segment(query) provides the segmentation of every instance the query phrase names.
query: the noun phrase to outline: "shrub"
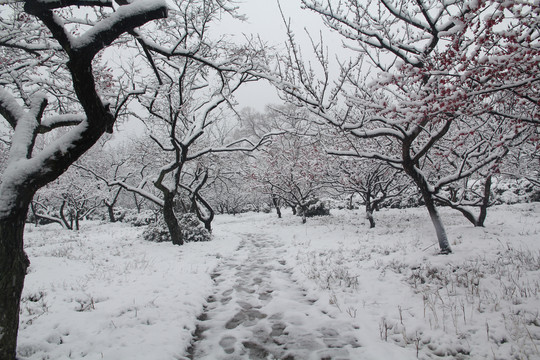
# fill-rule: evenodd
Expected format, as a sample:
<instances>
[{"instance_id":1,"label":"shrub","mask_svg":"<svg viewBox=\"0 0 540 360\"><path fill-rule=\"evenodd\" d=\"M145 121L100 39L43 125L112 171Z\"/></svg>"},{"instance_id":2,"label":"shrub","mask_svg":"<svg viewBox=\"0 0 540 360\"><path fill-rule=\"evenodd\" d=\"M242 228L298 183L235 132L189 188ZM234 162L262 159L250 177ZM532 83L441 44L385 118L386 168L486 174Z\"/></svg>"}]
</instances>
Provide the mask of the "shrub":
<instances>
[{"instance_id":1,"label":"shrub","mask_svg":"<svg viewBox=\"0 0 540 360\"><path fill-rule=\"evenodd\" d=\"M209 231L204 227L203 223L199 220L195 214L191 213L187 213L180 216L179 223L184 241L188 242L209 241L211 240L211 235Z\"/></svg>"},{"instance_id":2,"label":"shrub","mask_svg":"<svg viewBox=\"0 0 540 360\"><path fill-rule=\"evenodd\" d=\"M149 224L147 228L143 233L143 238L148 241L155 242L164 242L171 241L170 235L167 227L162 218L157 221Z\"/></svg>"},{"instance_id":3,"label":"shrub","mask_svg":"<svg viewBox=\"0 0 540 360\"><path fill-rule=\"evenodd\" d=\"M134 212L126 214L122 221L130 224L135 227L144 226L156 223L156 216L154 211L150 210L144 210L139 213Z\"/></svg>"},{"instance_id":4,"label":"shrub","mask_svg":"<svg viewBox=\"0 0 540 360\"><path fill-rule=\"evenodd\" d=\"M330 211L328 207L325 202L324 202L319 199L315 198L315 199L310 200L306 203L305 208L305 217L322 216L326 216L330 215ZM297 216L304 216L302 207L298 206L297 209Z\"/></svg>"},{"instance_id":5,"label":"shrub","mask_svg":"<svg viewBox=\"0 0 540 360\"><path fill-rule=\"evenodd\" d=\"M115 220L120 222L124 222L124 218L125 218L128 212L128 210L120 207L115 207L113 211L115 219Z\"/></svg>"},{"instance_id":6,"label":"shrub","mask_svg":"<svg viewBox=\"0 0 540 360\"><path fill-rule=\"evenodd\" d=\"M182 235L183 240L186 242L211 241L211 234L205 229L203 224L199 221L196 215L191 213L187 213L180 216L178 220ZM166 224L161 217L157 222L151 223L143 233L143 238L148 241L157 242L165 242L172 241Z\"/></svg>"}]
</instances>

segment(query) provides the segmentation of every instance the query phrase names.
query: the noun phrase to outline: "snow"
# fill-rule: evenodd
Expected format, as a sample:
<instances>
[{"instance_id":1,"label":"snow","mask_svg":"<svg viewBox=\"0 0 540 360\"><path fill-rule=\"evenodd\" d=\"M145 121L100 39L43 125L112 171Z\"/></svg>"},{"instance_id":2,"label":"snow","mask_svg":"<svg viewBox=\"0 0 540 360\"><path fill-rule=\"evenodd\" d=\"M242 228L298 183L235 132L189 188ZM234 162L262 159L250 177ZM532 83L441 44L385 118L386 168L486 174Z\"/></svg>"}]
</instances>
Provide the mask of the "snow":
<instances>
[{"instance_id":1,"label":"snow","mask_svg":"<svg viewBox=\"0 0 540 360\"><path fill-rule=\"evenodd\" d=\"M437 255L436 242L426 209L384 209L374 214L378 227L370 230L362 211L333 210L330 217L310 218L304 226L299 218L287 212L281 220L273 214L220 215L215 218L213 241L205 243L189 243L181 247L166 243L150 243L142 240L142 228L85 221L80 232L64 230L55 224L38 227L28 225L25 233L26 249L31 261L23 294L18 352L20 359L277 359L292 355L296 359L455 359L480 359L539 358L540 332L540 283L539 203L497 206L489 210L486 228L473 228L458 214L447 209L440 209L455 253L445 256Z\"/></svg>"},{"instance_id":2,"label":"snow","mask_svg":"<svg viewBox=\"0 0 540 360\"><path fill-rule=\"evenodd\" d=\"M71 38L70 40L71 44L74 49L83 49L91 45L105 33L110 32L115 25L123 21L128 21L132 18L138 15L152 12L153 11L167 8L166 2L161 0L139 0L128 5L122 6L116 9L115 13L100 21L78 38Z\"/></svg>"}]
</instances>

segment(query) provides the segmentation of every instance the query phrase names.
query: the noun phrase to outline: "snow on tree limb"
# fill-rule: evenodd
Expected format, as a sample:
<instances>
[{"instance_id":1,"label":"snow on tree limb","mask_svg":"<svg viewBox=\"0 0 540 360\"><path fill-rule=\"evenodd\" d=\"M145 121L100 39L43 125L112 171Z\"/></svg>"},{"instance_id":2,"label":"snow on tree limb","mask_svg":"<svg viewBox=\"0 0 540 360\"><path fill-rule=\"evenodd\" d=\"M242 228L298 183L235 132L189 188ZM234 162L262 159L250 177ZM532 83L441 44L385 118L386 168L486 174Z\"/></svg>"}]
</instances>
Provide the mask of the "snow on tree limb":
<instances>
[{"instance_id":1,"label":"snow on tree limb","mask_svg":"<svg viewBox=\"0 0 540 360\"><path fill-rule=\"evenodd\" d=\"M94 7L92 6L107 7L112 7L112 0L37 0L43 8L50 9L55 9L62 8L70 6L89 6Z\"/></svg>"},{"instance_id":2,"label":"snow on tree limb","mask_svg":"<svg viewBox=\"0 0 540 360\"><path fill-rule=\"evenodd\" d=\"M18 120L24 116L24 109L20 106L15 98L8 92L2 88L0 88L0 113L8 122L13 129L16 127Z\"/></svg>"},{"instance_id":3,"label":"snow on tree limb","mask_svg":"<svg viewBox=\"0 0 540 360\"><path fill-rule=\"evenodd\" d=\"M87 117L83 114L64 114L58 115L48 117L42 120L39 128L39 132L42 133L48 132L57 128L68 126L72 126L77 125L83 122L87 121Z\"/></svg>"},{"instance_id":4,"label":"snow on tree limb","mask_svg":"<svg viewBox=\"0 0 540 360\"><path fill-rule=\"evenodd\" d=\"M75 52L79 56L89 60L93 58L99 51L109 45L121 35L152 20L167 17L167 8L165 1L145 0L139 0L131 4L122 7L109 16L101 20L79 37L74 37L64 30L64 21L50 10L48 5L49 1L30 0L25 2L25 9L28 13L36 16L48 26L55 38L68 53Z\"/></svg>"}]
</instances>

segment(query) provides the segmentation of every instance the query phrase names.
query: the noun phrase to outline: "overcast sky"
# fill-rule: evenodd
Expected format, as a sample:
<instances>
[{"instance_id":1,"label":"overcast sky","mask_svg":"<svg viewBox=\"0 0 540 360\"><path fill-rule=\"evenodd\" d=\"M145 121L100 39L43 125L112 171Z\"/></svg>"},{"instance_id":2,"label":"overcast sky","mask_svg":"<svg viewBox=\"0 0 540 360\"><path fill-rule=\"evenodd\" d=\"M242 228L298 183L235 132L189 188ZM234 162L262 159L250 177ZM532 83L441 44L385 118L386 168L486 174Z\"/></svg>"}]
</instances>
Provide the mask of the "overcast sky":
<instances>
[{"instance_id":1,"label":"overcast sky","mask_svg":"<svg viewBox=\"0 0 540 360\"><path fill-rule=\"evenodd\" d=\"M279 48L283 48L286 40L286 29L279 11L277 0L239 0L237 4L239 8L239 13L246 15L248 19L244 23L229 17L224 18L221 23L214 26L214 30L218 30L238 37L240 41L244 34L258 34L262 40ZM301 0L281 0L281 7L286 18L291 20L291 24L295 32L295 37L304 51L305 57L309 58L309 51L310 45L309 40L304 29L318 37L319 31L328 32L320 16L308 10L301 9ZM275 91L268 83L261 81L256 83L248 84L237 92L236 97L242 107L248 106L263 112L265 105L281 102ZM324 35L331 37L334 41L331 47L341 47L338 36Z\"/></svg>"}]
</instances>

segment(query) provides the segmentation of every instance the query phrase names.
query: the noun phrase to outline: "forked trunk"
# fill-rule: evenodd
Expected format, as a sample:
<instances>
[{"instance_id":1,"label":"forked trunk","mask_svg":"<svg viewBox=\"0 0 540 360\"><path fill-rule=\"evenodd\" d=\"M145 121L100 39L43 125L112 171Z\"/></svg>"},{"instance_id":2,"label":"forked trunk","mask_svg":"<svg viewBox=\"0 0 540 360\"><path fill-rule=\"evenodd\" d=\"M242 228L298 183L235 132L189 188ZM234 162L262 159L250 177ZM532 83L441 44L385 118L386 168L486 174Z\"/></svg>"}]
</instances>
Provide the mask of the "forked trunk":
<instances>
[{"instance_id":1,"label":"forked trunk","mask_svg":"<svg viewBox=\"0 0 540 360\"><path fill-rule=\"evenodd\" d=\"M491 188L492 180L491 174L486 179L484 186L484 192L479 206L480 210L478 217L476 217L473 213L463 206L458 204L456 205L449 201L440 201L444 204L462 213L462 215L476 227L484 227L485 220L487 215L487 210L490 205Z\"/></svg>"},{"instance_id":2,"label":"forked trunk","mask_svg":"<svg viewBox=\"0 0 540 360\"><path fill-rule=\"evenodd\" d=\"M28 206L23 210L19 210L20 214L11 217L0 219L0 359L5 360L15 360L16 356L17 335L19 323L19 313L21 293L22 293L26 271L29 265L29 261L23 249L23 235L27 210Z\"/></svg>"}]
</instances>

